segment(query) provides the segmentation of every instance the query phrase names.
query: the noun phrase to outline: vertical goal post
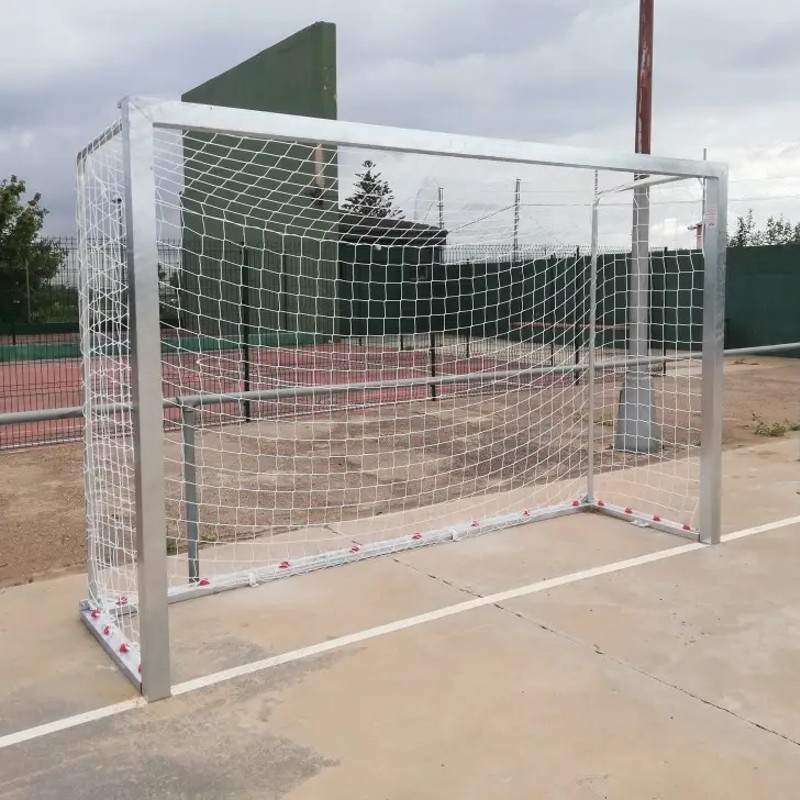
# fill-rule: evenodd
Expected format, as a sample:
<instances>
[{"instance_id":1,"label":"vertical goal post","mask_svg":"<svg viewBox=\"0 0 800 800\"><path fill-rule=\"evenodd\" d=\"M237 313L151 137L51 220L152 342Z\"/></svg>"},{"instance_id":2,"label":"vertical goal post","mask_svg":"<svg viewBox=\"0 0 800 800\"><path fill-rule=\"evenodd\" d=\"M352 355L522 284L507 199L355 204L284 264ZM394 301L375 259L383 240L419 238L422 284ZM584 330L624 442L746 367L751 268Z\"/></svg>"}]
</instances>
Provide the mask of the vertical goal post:
<instances>
[{"instance_id":1,"label":"vertical goal post","mask_svg":"<svg viewBox=\"0 0 800 800\"><path fill-rule=\"evenodd\" d=\"M167 697L170 687L169 602L568 513L593 511L716 544L720 536L723 318L726 235L727 166L717 163L447 134L133 97L121 101L121 120L78 155L89 595L80 608L85 624L149 701ZM662 252L664 320L660 355L645 354L631 338L631 310L621 286L629 273L631 246L613 252L602 243L613 234L609 198L700 181L705 209L703 252ZM439 224L431 227L402 219L354 220L339 215L342 155L352 151L444 160L483 169L478 179L452 178L456 191L439 189ZM545 230L543 203L522 203L523 179L511 180L512 215L478 231L458 223L485 215L492 171L512 166L567 174L629 176L590 194ZM604 452L604 426L616 413L621 377L627 370L677 364L658 390L666 430L655 457ZM507 241L512 258L448 272L440 253L450 244L447 228L472 231L466 245L490 248ZM424 486L430 424L436 424L435 444L468 464L473 438L480 462L431 493ZM177 232L182 266L173 292L158 255L171 230ZM353 457L378 483L347 485ZM626 480L643 485L635 503L615 500ZM455 522L446 504L466 498L471 516ZM286 464L297 470L288 488L269 472ZM379 493L381 481L400 488L393 505ZM574 243L558 227L563 224L591 234ZM369 437L394 441L390 450L368 450ZM432 396L437 398L421 429L414 420ZM408 515L377 523L382 507ZM362 334L356 335L356 309L366 309ZM352 527L359 520L374 524L367 535ZM525 256L546 242L548 257ZM664 196L673 211L685 200ZM342 266L346 247L354 262ZM339 296L347 283L354 298Z\"/></svg>"}]
</instances>

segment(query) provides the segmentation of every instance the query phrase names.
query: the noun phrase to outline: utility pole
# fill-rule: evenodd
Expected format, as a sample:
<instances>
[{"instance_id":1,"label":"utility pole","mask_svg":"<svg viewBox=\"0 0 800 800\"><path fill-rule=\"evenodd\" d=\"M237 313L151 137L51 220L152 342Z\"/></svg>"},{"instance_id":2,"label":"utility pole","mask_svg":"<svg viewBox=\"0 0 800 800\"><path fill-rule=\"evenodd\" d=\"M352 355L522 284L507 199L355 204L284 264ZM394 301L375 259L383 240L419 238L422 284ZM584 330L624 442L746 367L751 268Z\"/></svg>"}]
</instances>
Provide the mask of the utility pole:
<instances>
[{"instance_id":1,"label":"utility pole","mask_svg":"<svg viewBox=\"0 0 800 800\"><path fill-rule=\"evenodd\" d=\"M655 407L651 375L647 366L639 363L649 355L650 331L650 274L649 241L650 205L649 190L646 186L633 190L632 252L629 294L627 352L635 363L626 373L619 407L615 433L614 448L622 450L643 453L655 452L660 446L660 436L655 417ZM635 149L637 153L649 154L651 150L654 0L639 0L639 22L635 134ZM634 180L648 177L638 174Z\"/></svg>"},{"instance_id":2,"label":"utility pole","mask_svg":"<svg viewBox=\"0 0 800 800\"><path fill-rule=\"evenodd\" d=\"M514 204L514 219L513 230L512 253L512 262L515 266L519 262L520 252L520 244L519 240L520 236L521 198L521 179L517 178L515 183Z\"/></svg>"}]
</instances>

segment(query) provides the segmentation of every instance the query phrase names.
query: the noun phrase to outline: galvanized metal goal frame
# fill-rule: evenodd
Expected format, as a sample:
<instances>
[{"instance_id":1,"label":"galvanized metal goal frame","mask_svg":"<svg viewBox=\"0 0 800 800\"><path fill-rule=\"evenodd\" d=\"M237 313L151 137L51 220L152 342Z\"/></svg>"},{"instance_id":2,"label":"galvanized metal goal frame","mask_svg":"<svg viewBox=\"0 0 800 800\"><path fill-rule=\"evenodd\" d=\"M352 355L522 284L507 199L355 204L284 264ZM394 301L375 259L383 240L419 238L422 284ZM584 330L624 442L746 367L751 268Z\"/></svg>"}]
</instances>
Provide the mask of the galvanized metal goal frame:
<instances>
[{"instance_id":1,"label":"galvanized metal goal frame","mask_svg":"<svg viewBox=\"0 0 800 800\"><path fill-rule=\"evenodd\" d=\"M110 134L122 136L124 151L127 263L130 309L133 438L135 451L135 481L137 598L123 613L139 613L140 660L138 664L121 654L118 641L98 624L99 612L84 601L81 611L82 620L149 701L171 694L168 605L172 601L216 590L198 583L196 546L189 554L190 574L185 591L169 596L164 538L165 508L163 406L181 407L184 437L185 480L192 484L194 415L196 407L235 400L267 399L279 396L324 395L371 386L291 387L268 391L172 398L162 397L154 159L154 134L157 129L187 130L333 146L346 146L511 163L616 171L648 176L651 183L692 177L705 182L702 377L702 412L699 525L695 532L647 519L647 523L712 544L720 541L723 326L726 232L727 167L720 163L632 154L365 125L179 102L130 97L121 102L121 122ZM525 512L482 522L477 528L437 530L391 543L391 550L455 539L563 513L591 511L632 518L627 510L609 507L593 496L592 453L585 498L563 507ZM380 386L497 380L499 372L394 381ZM562 371L585 370L591 382L597 369L631 365L631 361L594 363L594 347L589 347L588 364L564 366ZM598 196L592 209L591 301L593 310L596 288ZM376 555L386 548L376 546L355 552L328 554L320 566ZM108 140L108 133L85 148L78 156L78 186L83 183L88 157ZM190 523L197 509L187 508L186 515ZM512 373L535 374L539 367ZM93 581L93 564L88 564L89 581Z\"/></svg>"}]
</instances>

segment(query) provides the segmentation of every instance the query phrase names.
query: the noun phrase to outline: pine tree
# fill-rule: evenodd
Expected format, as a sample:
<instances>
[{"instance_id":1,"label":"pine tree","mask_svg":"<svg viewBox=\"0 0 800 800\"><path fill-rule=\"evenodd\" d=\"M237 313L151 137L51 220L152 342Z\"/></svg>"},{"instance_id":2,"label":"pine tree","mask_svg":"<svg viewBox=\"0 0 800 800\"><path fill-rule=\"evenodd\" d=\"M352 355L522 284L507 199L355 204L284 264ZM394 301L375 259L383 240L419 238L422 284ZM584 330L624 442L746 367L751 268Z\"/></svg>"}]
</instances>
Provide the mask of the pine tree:
<instances>
[{"instance_id":1,"label":"pine tree","mask_svg":"<svg viewBox=\"0 0 800 800\"><path fill-rule=\"evenodd\" d=\"M368 159L363 162L363 171L356 173L356 178L353 194L345 200L342 206L345 211L368 217L395 218L402 218L402 212L395 205L395 198L387 180L383 179L380 172L376 172L375 163Z\"/></svg>"}]
</instances>

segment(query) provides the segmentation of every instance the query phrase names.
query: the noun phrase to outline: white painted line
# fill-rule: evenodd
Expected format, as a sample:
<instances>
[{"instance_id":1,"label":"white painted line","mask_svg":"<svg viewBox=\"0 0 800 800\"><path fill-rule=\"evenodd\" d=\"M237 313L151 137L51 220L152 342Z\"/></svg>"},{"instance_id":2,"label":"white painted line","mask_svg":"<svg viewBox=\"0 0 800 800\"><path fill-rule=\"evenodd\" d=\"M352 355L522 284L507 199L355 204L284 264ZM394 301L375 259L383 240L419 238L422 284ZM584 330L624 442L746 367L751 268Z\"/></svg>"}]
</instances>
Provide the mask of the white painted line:
<instances>
[{"instance_id":1,"label":"white painted line","mask_svg":"<svg viewBox=\"0 0 800 800\"><path fill-rule=\"evenodd\" d=\"M180 695L274 667L332 651L341 648L480 608L493 605L595 577L616 572L707 547L699 543L691 543L646 555L636 557L550 579L546 579L532 584L480 597L407 618L336 638L310 646L236 667L175 685L172 689L173 695Z\"/></svg>"},{"instance_id":2,"label":"white painted line","mask_svg":"<svg viewBox=\"0 0 800 800\"><path fill-rule=\"evenodd\" d=\"M178 696L281 665L294 662L355 644L483 607L489 606L600 576L615 573L709 547L701 542L678 546L549 579L455 604L436 610L332 639L327 641L181 683L172 687L173 696ZM130 700L96 709L0 737L0 750L18 744L132 710L147 705L141 696ZM722 541L727 542L800 523L800 516L796 516L722 535Z\"/></svg>"},{"instance_id":3,"label":"white painted line","mask_svg":"<svg viewBox=\"0 0 800 800\"><path fill-rule=\"evenodd\" d=\"M766 532L793 525L800 524L800 516L794 516L742 530L722 535L721 542L728 542L754 535L759 533Z\"/></svg>"},{"instance_id":4,"label":"white painted line","mask_svg":"<svg viewBox=\"0 0 800 800\"><path fill-rule=\"evenodd\" d=\"M0 749L8 747L95 721L120 714L148 704L143 697L137 696L136 698L92 710L33 727L0 737Z\"/></svg>"},{"instance_id":5,"label":"white painted line","mask_svg":"<svg viewBox=\"0 0 800 800\"><path fill-rule=\"evenodd\" d=\"M277 666L322 654L337 649L483 607L500 603L592 578L618 572L708 547L704 543L693 542L687 544L581 571L466 601L390 623L332 639L324 642L174 685L172 689L173 695L180 695ZM726 542L800 523L800 515L727 534L720 538Z\"/></svg>"}]
</instances>

